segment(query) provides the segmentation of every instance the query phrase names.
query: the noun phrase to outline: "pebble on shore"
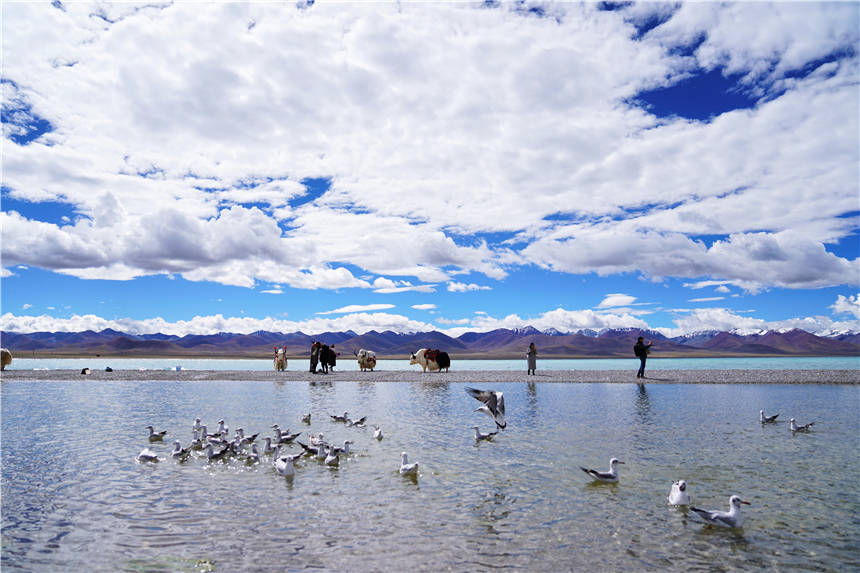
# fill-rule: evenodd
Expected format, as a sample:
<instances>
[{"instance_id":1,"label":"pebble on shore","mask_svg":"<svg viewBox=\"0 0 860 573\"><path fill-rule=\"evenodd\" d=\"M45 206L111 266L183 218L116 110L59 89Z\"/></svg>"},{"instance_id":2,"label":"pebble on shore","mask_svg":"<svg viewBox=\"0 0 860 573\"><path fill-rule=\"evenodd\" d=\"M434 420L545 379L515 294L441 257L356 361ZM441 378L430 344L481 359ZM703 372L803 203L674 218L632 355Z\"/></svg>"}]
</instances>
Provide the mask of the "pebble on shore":
<instances>
[{"instance_id":1,"label":"pebble on shore","mask_svg":"<svg viewBox=\"0 0 860 573\"><path fill-rule=\"evenodd\" d=\"M576 383L704 384L860 384L860 370L651 370L645 379L635 378L635 369L627 370L542 370L536 375L528 375L524 372L495 370L468 370L424 373L412 370L397 370L365 372L355 371L337 371L322 378L327 382L346 381L402 382L448 382L478 384L515 382ZM92 370L86 380L137 381L181 380L190 381L242 381L321 382L321 378L302 371L275 372L271 370L261 371L171 370L115 370L111 372ZM80 380L80 370L7 370L0 377L1 381L28 380Z\"/></svg>"}]
</instances>

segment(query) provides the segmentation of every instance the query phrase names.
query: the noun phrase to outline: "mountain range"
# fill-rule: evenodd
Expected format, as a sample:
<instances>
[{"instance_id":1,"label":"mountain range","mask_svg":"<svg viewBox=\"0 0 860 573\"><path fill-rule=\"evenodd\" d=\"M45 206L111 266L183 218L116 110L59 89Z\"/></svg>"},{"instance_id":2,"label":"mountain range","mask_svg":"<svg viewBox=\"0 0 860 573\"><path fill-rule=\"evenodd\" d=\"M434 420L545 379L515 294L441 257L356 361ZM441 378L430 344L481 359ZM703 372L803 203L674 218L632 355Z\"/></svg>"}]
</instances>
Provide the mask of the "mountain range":
<instances>
[{"instance_id":1,"label":"mountain range","mask_svg":"<svg viewBox=\"0 0 860 573\"><path fill-rule=\"evenodd\" d=\"M341 356L348 356L362 348L373 350L381 357L401 358L421 348L439 348L458 358L523 358L529 343L535 342L539 356L561 358L619 358L634 357L632 348L638 336L654 342L652 357L776 356L860 356L860 333L847 333L831 336L819 336L797 329L784 332L770 331L746 335L722 331L711 331L669 338L656 331L633 329L616 329L562 333L553 329L543 332L531 327L520 329L498 329L487 332L468 332L455 338L440 332L403 333L370 331L360 335L353 332L328 332L311 335L300 332L284 333L261 331L248 334L226 333L178 336L157 333L138 335L111 330L74 332L38 332L30 333L0 332L0 344L15 355L46 356L100 356L155 357L159 356L210 357L270 357L274 347L286 346L290 357L308 356L312 342L318 340L335 347Z\"/></svg>"}]
</instances>

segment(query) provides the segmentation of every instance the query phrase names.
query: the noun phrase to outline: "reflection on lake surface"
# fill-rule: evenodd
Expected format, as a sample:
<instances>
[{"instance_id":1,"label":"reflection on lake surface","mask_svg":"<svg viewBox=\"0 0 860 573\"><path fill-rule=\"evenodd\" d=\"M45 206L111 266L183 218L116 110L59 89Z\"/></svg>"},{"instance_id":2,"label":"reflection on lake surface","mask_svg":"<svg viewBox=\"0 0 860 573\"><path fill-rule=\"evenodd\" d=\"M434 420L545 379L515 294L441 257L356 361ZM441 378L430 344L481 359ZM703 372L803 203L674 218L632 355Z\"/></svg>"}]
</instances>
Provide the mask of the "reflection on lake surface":
<instances>
[{"instance_id":1,"label":"reflection on lake surface","mask_svg":"<svg viewBox=\"0 0 860 573\"><path fill-rule=\"evenodd\" d=\"M318 568L333 570L434 570L477 571L501 568L629 570L750 569L843 571L860 568L857 484L860 480L860 386L769 385L497 384L506 397L508 428L492 442L474 443L472 424L490 431L491 419L473 410L477 405L458 383L112 382L77 381L2 383L2 567L4 571L261 571ZM335 470L309 458L299 462L294 480L276 475L269 459L254 467L237 460L209 463L197 455L183 464L169 458L173 438L188 443L194 418L199 416L213 430L222 417L233 431L240 426L249 434L271 435L273 422L293 431L322 432L331 442L353 441L353 451ZM695 506L725 510L731 493L750 501L743 531L709 530L691 513L666 507L666 497L675 479L686 479ZM591 485L579 466L606 469L611 456L624 460L619 485ZM167 442L151 446L162 458L158 464L138 464L133 457L148 444L145 425L168 430ZM372 428L347 427L328 416L345 410L383 428L384 440L374 441ZM398 474L401 450L421 465L415 481ZM787 418L816 422L813 433L791 436ZM757 417L759 409L780 414L780 423L762 426ZM311 426L299 421L311 411Z\"/></svg>"}]
</instances>

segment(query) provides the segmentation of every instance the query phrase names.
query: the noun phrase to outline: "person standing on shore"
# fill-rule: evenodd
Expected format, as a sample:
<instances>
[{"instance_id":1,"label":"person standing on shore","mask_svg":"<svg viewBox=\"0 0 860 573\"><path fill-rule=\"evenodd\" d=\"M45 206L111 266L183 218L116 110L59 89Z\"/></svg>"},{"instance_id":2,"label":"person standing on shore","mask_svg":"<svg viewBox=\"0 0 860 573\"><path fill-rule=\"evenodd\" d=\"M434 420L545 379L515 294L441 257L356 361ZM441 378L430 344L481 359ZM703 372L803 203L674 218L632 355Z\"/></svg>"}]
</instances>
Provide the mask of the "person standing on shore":
<instances>
[{"instance_id":1,"label":"person standing on shore","mask_svg":"<svg viewBox=\"0 0 860 573\"><path fill-rule=\"evenodd\" d=\"M317 369L318 359L319 361L319 354L321 345L318 341L314 341L311 346L310 363L310 368L309 372L315 374Z\"/></svg>"},{"instance_id":2,"label":"person standing on shore","mask_svg":"<svg viewBox=\"0 0 860 573\"><path fill-rule=\"evenodd\" d=\"M527 375L535 375L536 366L536 362L537 350L533 341L529 346L527 353L527 369L528 367Z\"/></svg>"},{"instance_id":3,"label":"person standing on shore","mask_svg":"<svg viewBox=\"0 0 860 573\"><path fill-rule=\"evenodd\" d=\"M642 336L640 336L634 346L634 355L640 359L640 367L637 373L637 378L645 378L644 374L647 356L653 343L652 340L646 345Z\"/></svg>"}]
</instances>

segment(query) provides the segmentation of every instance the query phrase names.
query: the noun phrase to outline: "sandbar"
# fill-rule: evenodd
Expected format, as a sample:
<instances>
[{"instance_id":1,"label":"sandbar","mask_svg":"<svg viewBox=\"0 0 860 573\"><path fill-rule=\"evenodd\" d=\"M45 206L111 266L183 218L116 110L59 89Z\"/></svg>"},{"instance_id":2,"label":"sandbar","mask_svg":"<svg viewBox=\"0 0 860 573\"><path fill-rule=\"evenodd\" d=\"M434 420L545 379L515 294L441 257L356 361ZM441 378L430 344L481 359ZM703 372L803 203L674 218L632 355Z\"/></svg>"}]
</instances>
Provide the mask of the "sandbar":
<instances>
[{"instance_id":1,"label":"sandbar","mask_svg":"<svg viewBox=\"0 0 860 573\"><path fill-rule=\"evenodd\" d=\"M252 381L331 383L339 381L366 382L446 383L451 382L475 384L518 382L565 383L634 383L657 384L860 384L860 370L785 370L763 369L729 370L655 370L646 374L646 379L636 379L634 370L538 370L536 375L527 375L525 371L489 370L452 370L448 372L422 372L417 366L415 370L337 371L327 374L313 374L306 371L200 370L115 370L111 372L92 370L90 374L82 375L80 371L64 369L48 370L5 370L0 375L0 381L84 381L88 380L111 381Z\"/></svg>"}]
</instances>

